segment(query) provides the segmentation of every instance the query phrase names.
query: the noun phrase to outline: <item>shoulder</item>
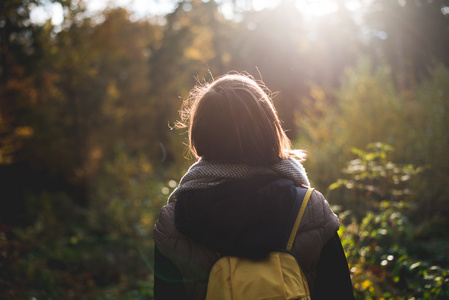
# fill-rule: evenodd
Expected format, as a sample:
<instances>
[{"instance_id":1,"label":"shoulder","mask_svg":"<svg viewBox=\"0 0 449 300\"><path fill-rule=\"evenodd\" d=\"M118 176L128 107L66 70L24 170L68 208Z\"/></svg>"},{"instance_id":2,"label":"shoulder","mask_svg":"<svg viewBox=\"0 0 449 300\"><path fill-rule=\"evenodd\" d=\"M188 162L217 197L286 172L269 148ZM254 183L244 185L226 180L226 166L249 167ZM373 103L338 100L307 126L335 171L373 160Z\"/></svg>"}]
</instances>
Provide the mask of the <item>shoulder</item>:
<instances>
[{"instance_id":1,"label":"shoulder","mask_svg":"<svg viewBox=\"0 0 449 300\"><path fill-rule=\"evenodd\" d=\"M181 272L185 276L189 278L204 278L206 272L216 258L216 253L213 252L198 244L178 231L175 225L175 206L176 202L171 202L162 207L162 208L153 229L153 239L159 250L164 256L171 260L174 264ZM196 266L195 269L191 269L192 264Z\"/></svg>"},{"instance_id":2,"label":"shoulder","mask_svg":"<svg viewBox=\"0 0 449 300\"><path fill-rule=\"evenodd\" d=\"M332 210L322 193L317 190L313 190L305 211L298 231L298 235L311 237L318 238L323 244L333 236L338 231L340 224L337 215Z\"/></svg>"},{"instance_id":3,"label":"shoulder","mask_svg":"<svg viewBox=\"0 0 449 300\"><path fill-rule=\"evenodd\" d=\"M319 261L321 252L327 241L333 237L339 228L339 224L338 217L334 214L327 201L321 192L314 190L311 195L305 211L293 244L292 251L299 259L306 275L311 284L313 285L315 268Z\"/></svg>"},{"instance_id":4,"label":"shoulder","mask_svg":"<svg viewBox=\"0 0 449 300\"><path fill-rule=\"evenodd\" d=\"M183 249L173 249L176 248L183 248L183 245L187 244L191 244L193 241L178 231L176 227L175 218L175 214L176 202L170 202L162 207L153 229L153 238L156 244L164 255L165 249L174 250L183 251ZM187 247L190 248L190 245Z\"/></svg>"},{"instance_id":5,"label":"shoulder","mask_svg":"<svg viewBox=\"0 0 449 300\"><path fill-rule=\"evenodd\" d=\"M175 216L175 203L177 202L169 202L168 204L164 205L161 209L159 213L159 215L154 226L154 234L158 235L159 233L163 232L167 232L167 231L171 226L169 225L176 225L174 224Z\"/></svg>"},{"instance_id":6,"label":"shoulder","mask_svg":"<svg viewBox=\"0 0 449 300\"><path fill-rule=\"evenodd\" d=\"M311 229L320 228L323 232L324 236L323 236L326 240L332 236L339 228L339 221L337 216L332 210L328 202L320 191L314 190L312 193L304 215L305 225Z\"/></svg>"},{"instance_id":7,"label":"shoulder","mask_svg":"<svg viewBox=\"0 0 449 300\"><path fill-rule=\"evenodd\" d=\"M186 293L191 296L188 298L199 298L193 295L204 295L206 290L203 282L207 282L208 272L211 267L217 258L217 254L196 243L192 240L181 233L176 229L175 222L175 207L176 202L171 202L161 208L158 218L154 226L153 233L153 239L160 253L172 263L185 279L185 283Z\"/></svg>"},{"instance_id":8,"label":"shoulder","mask_svg":"<svg viewBox=\"0 0 449 300\"><path fill-rule=\"evenodd\" d=\"M159 215L154 227L153 233L153 237L156 242L161 242L165 239L172 237L177 237L178 233L175 227L175 202L171 202L161 208Z\"/></svg>"},{"instance_id":9,"label":"shoulder","mask_svg":"<svg viewBox=\"0 0 449 300\"><path fill-rule=\"evenodd\" d=\"M159 215L157 219L153 228L153 239L155 243L162 254L170 258L170 248L174 247L175 240L179 238L179 232L176 230L174 220L175 220L174 215L175 214L174 209L175 207L174 202L171 202L161 208Z\"/></svg>"}]
</instances>

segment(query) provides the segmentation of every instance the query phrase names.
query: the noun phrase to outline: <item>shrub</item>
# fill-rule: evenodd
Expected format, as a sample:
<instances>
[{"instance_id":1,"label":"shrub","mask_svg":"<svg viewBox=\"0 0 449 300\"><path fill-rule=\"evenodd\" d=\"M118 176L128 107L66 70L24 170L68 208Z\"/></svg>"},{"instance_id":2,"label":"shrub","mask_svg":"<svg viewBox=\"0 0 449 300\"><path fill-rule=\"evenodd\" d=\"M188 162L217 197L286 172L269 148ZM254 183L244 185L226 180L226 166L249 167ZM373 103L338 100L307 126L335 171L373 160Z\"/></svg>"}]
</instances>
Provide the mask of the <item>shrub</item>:
<instances>
[{"instance_id":1,"label":"shrub","mask_svg":"<svg viewBox=\"0 0 449 300\"><path fill-rule=\"evenodd\" d=\"M413 191L410 187L410 182L424 169L410 165L398 165L388 160L388 154L395 150L391 146L380 143L368 144L368 151L353 149L358 159L351 160L343 171L348 175L348 179L340 179L329 187L336 200L354 209L340 213L342 225L339 232L346 252L357 299L447 299L449 295L449 270L422 260L417 259L411 255L408 249L413 237L413 228L405 213L413 198Z\"/></svg>"}]
</instances>

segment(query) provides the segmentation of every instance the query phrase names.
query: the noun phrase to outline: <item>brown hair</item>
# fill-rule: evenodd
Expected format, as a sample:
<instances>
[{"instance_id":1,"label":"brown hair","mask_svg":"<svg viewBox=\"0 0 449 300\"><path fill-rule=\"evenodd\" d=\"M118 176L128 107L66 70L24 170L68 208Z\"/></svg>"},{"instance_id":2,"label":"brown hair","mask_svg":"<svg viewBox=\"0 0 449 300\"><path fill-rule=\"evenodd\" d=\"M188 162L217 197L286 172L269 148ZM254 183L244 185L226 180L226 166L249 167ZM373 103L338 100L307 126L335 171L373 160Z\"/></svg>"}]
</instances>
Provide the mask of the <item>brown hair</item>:
<instances>
[{"instance_id":1,"label":"brown hair","mask_svg":"<svg viewBox=\"0 0 449 300\"><path fill-rule=\"evenodd\" d=\"M211 83L197 85L191 92L184 104L184 108L181 112L181 118L180 127L189 127L189 135L190 149L195 156L210 160L222 162L234 162L261 165L271 164L294 155L298 156L301 160L306 156L302 150L292 151L290 141L283 130L279 119L270 97L270 92L265 86L246 75L234 74L229 74L218 78Z\"/></svg>"}]
</instances>

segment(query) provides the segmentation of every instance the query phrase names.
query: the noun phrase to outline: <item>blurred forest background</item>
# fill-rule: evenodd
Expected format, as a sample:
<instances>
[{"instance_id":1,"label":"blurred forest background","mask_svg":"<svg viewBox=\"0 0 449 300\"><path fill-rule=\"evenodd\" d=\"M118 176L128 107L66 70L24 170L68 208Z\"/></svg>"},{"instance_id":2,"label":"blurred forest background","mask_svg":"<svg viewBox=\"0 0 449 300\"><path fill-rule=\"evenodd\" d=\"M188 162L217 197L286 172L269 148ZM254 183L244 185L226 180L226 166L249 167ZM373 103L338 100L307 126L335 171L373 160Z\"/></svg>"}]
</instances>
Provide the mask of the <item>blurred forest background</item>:
<instances>
[{"instance_id":1,"label":"blurred forest background","mask_svg":"<svg viewBox=\"0 0 449 300\"><path fill-rule=\"evenodd\" d=\"M0 299L152 299L152 228L159 209L193 160L187 158L187 135L181 130L171 130L182 102L194 84L231 71L246 71L278 93L274 100L285 128L295 147L308 150L308 159L304 163L314 187L322 191L340 217L342 225L340 233L348 258L357 299L449 299L449 0L352 0L316 1L318 14L309 14L301 8L313 2L305 0L277 0L261 8L256 0L196 0L151 2L155 6L172 2L173 11L141 17L123 7L111 6L93 14L82 0L2 0L0 7ZM30 18L31 11L50 4L62 7L62 23L33 22Z\"/></svg>"}]
</instances>

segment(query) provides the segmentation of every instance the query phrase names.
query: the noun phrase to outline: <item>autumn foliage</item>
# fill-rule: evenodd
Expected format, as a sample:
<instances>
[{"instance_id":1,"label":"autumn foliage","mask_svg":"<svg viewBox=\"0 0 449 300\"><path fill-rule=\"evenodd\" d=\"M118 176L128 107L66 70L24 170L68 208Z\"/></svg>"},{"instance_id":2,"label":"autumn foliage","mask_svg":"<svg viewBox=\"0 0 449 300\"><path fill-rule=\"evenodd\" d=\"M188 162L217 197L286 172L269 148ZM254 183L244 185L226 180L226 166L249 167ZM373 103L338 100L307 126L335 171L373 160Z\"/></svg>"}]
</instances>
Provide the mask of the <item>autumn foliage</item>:
<instances>
[{"instance_id":1,"label":"autumn foliage","mask_svg":"<svg viewBox=\"0 0 449 300\"><path fill-rule=\"evenodd\" d=\"M347 254L357 299L448 299L449 158L449 3L445 0L386 0L332 1L339 9L320 15L308 15L300 10L309 0L280 1L274 6L258 9L252 1L173 1L173 9L163 15L151 15L139 18L126 8L110 7L95 13L88 11L83 1L67 0L41 1L0 1L0 299L152 299L152 228L158 211L192 161L186 149L187 135L181 130L173 130L182 102L194 84L231 71L246 72L263 81L275 94L274 101L285 128L295 147L307 150L308 157L304 164L314 186L325 194L332 207L339 213L341 224L340 235ZM62 6L64 18L61 24L31 22L30 11L51 3Z\"/></svg>"}]
</instances>

